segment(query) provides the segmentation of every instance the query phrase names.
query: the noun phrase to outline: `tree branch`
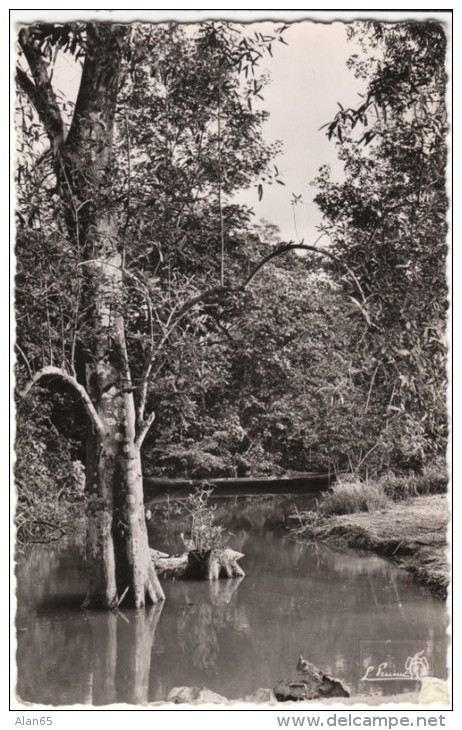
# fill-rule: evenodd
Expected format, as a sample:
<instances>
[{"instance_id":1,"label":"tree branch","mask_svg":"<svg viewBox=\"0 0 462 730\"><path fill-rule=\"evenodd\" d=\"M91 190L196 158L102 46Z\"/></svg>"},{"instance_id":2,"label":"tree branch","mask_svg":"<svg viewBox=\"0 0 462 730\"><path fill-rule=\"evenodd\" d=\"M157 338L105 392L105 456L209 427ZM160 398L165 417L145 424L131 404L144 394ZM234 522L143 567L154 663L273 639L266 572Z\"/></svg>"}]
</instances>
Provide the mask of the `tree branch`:
<instances>
[{"instance_id":1,"label":"tree branch","mask_svg":"<svg viewBox=\"0 0 462 730\"><path fill-rule=\"evenodd\" d=\"M72 376L62 369L52 366L46 366L36 373L32 379L27 385L24 390L20 392L21 397L26 398L34 386L44 379L51 379L56 378L70 386L77 392L93 425L101 437L104 433L104 425L97 412L85 388Z\"/></svg>"},{"instance_id":2,"label":"tree branch","mask_svg":"<svg viewBox=\"0 0 462 730\"><path fill-rule=\"evenodd\" d=\"M32 372L29 361L28 360L24 352L20 346L16 343L15 342L15 346L18 352L21 356L24 362L27 372L28 377L31 378L33 377Z\"/></svg>"},{"instance_id":3,"label":"tree branch","mask_svg":"<svg viewBox=\"0 0 462 730\"><path fill-rule=\"evenodd\" d=\"M139 448L141 447L146 436L151 426L155 419L155 412L151 412L147 418L140 424L138 432L135 439L135 445Z\"/></svg>"},{"instance_id":4,"label":"tree branch","mask_svg":"<svg viewBox=\"0 0 462 730\"><path fill-rule=\"evenodd\" d=\"M181 318L197 304L214 295L219 294L226 293L230 293L235 290L230 287L222 286L218 286L209 289L194 297L189 300L184 304L180 308L177 313L175 318L174 323L178 322L180 318Z\"/></svg>"},{"instance_id":5,"label":"tree branch","mask_svg":"<svg viewBox=\"0 0 462 730\"><path fill-rule=\"evenodd\" d=\"M22 28L19 34L19 43L29 66L33 81L33 83L22 69L17 68L17 79L20 86L35 108L49 138L55 153L60 147L64 138L64 125L57 99L48 72L48 66L36 42L34 42L31 28Z\"/></svg>"},{"instance_id":6,"label":"tree branch","mask_svg":"<svg viewBox=\"0 0 462 730\"><path fill-rule=\"evenodd\" d=\"M362 298L363 303L367 300L361 286L355 274L340 258L328 251L309 245L302 243L289 243L277 248L261 260L247 278L242 286L242 290L246 290L256 276L266 263L278 256L289 252L298 249L311 251L329 258L350 274L354 281Z\"/></svg>"},{"instance_id":7,"label":"tree branch","mask_svg":"<svg viewBox=\"0 0 462 730\"><path fill-rule=\"evenodd\" d=\"M139 405L137 411L137 419L141 425L144 421L144 414L147 398L148 382L156 356L161 350L168 339L183 318L195 305L216 294L235 291L228 287L219 286L207 290L189 300L178 310L172 323L167 329L156 348L151 353L144 370L141 382L140 399Z\"/></svg>"}]
</instances>

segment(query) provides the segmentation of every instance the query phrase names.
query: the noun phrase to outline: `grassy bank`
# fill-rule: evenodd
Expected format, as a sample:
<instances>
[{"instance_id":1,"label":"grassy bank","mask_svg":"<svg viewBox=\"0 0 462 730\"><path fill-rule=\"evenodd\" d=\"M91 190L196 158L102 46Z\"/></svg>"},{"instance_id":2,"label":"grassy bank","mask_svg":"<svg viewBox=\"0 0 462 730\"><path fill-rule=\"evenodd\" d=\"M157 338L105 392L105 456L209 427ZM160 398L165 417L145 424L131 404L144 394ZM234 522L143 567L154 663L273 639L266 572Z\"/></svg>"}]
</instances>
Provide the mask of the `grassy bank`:
<instances>
[{"instance_id":1,"label":"grassy bank","mask_svg":"<svg viewBox=\"0 0 462 730\"><path fill-rule=\"evenodd\" d=\"M446 598L449 581L449 572L447 546L447 528L449 518L447 496L442 493L425 496L418 496L395 502L390 500L381 503L379 507L370 511L353 512L346 514L323 514L322 503L318 512L298 515L293 521L292 533L296 538L321 540L340 547L369 550L389 558L398 565L411 572L419 583L428 587L434 595L442 599Z\"/></svg>"}]
</instances>

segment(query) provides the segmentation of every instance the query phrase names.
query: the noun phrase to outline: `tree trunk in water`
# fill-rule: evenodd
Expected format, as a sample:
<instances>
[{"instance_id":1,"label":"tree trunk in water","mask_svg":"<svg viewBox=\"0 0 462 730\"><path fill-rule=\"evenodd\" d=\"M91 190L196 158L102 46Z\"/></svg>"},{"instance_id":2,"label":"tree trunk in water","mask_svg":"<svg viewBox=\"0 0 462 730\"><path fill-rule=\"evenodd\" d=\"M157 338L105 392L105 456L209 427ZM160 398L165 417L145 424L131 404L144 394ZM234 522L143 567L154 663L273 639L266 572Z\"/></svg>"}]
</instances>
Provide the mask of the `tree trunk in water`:
<instances>
[{"instance_id":1,"label":"tree trunk in water","mask_svg":"<svg viewBox=\"0 0 462 730\"><path fill-rule=\"evenodd\" d=\"M120 460L122 465L122 489L114 514L116 522L114 536L117 561L117 582L120 587L121 594L128 589L127 600L137 607L144 607L146 596L152 604L165 598L154 568L150 554L145 517L140 452L133 440L126 440L123 444L122 449L124 453Z\"/></svg>"},{"instance_id":2,"label":"tree trunk in water","mask_svg":"<svg viewBox=\"0 0 462 730\"><path fill-rule=\"evenodd\" d=\"M83 605L88 608L115 608L121 600L138 608L144 606L146 597L153 603L165 598L151 560L144 511L140 455L139 450L134 444L124 440L122 431L107 435L102 444L93 442L88 446L87 473L87 558L90 574L88 592Z\"/></svg>"},{"instance_id":3,"label":"tree trunk in water","mask_svg":"<svg viewBox=\"0 0 462 730\"><path fill-rule=\"evenodd\" d=\"M86 387L103 425L103 433L88 447L87 472L87 553L90 570L89 590L85 602L85 606L112 608L123 601L142 608L147 600L154 603L164 597L150 558L144 508L140 448L136 441L135 407L125 331L124 248L118 229L117 208L114 204L112 183L113 167L113 138L117 100L126 30L122 26L97 24L88 27L87 50L73 122L67 141L68 153L65 161L69 168L66 178L74 180L76 201L70 200L73 210L79 204L75 230L76 243L83 251L82 269L85 283L83 296L91 318L91 360L86 365Z\"/></svg>"},{"instance_id":4,"label":"tree trunk in water","mask_svg":"<svg viewBox=\"0 0 462 730\"><path fill-rule=\"evenodd\" d=\"M152 603L164 597L150 558L144 514L140 451L135 425L135 410L125 331L125 293L124 289L125 241L118 229L120 207L115 199L113 182L114 168L113 146L118 93L122 82L124 54L129 33L128 27L120 24L87 23L85 33L85 60L71 124L67 135L49 73L49 63L36 37L36 31L21 30L20 40L36 85L29 80L26 89L50 139L51 152L54 157L56 177L71 246L77 257L76 275L82 276L82 309L85 313L85 323L79 331L85 351L85 390L95 412L92 419L93 428L87 440L86 487L87 507L87 556L90 573L88 592L84 606L114 608L124 599L138 607L143 607L147 596ZM74 345L70 363L75 374ZM82 385L83 375L79 367L78 384ZM147 424L137 424L145 434ZM62 255L69 255L65 247Z\"/></svg>"},{"instance_id":5,"label":"tree trunk in water","mask_svg":"<svg viewBox=\"0 0 462 730\"><path fill-rule=\"evenodd\" d=\"M116 580L115 557L113 534L113 497L111 479L106 467L106 462L111 460L103 445L90 436L87 440L86 475L86 531L87 535L86 554L89 571L88 591L83 606L94 608L116 608L119 599Z\"/></svg>"},{"instance_id":6,"label":"tree trunk in water","mask_svg":"<svg viewBox=\"0 0 462 730\"><path fill-rule=\"evenodd\" d=\"M95 607L115 608L123 596L124 603L130 603L138 608L144 606L146 595L153 604L165 597L152 564L145 521L140 451L126 431L126 412L122 404L118 404L114 396L113 401L113 412L117 411L117 420L109 416L103 422L108 429L101 443L92 439L87 448L87 558L90 574L88 592L84 603L85 607Z\"/></svg>"},{"instance_id":7,"label":"tree trunk in water","mask_svg":"<svg viewBox=\"0 0 462 730\"><path fill-rule=\"evenodd\" d=\"M87 387L104 427L104 435L88 445L87 475L87 558L90 568L89 589L84 606L114 608L122 599L138 608L145 605L146 595L153 604L165 598L150 557L145 517L140 448L136 442L136 420L131 378L126 347L123 315L118 311L118 301L122 294L122 272L120 254L111 253L106 260L100 260L92 265L91 298L94 314L93 329L95 333L95 361L87 369ZM107 240L112 240L106 229L105 234Z\"/></svg>"}]
</instances>

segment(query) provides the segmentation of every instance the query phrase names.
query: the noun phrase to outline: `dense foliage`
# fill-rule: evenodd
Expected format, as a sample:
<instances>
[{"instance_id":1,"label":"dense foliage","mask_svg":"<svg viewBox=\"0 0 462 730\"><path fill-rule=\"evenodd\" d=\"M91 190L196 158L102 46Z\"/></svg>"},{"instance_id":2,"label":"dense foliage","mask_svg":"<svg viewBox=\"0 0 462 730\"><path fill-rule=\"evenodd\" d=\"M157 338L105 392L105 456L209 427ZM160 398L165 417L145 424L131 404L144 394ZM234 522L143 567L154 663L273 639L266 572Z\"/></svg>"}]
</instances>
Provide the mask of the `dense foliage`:
<instances>
[{"instance_id":1,"label":"dense foliage","mask_svg":"<svg viewBox=\"0 0 462 730\"><path fill-rule=\"evenodd\" d=\"M323 168L316 183L320 189L316 199L326 218L324 230L329 235L333 248L354 272L361 287L361 294L344 283L344 287L364 317L364 331L357 344L355 361L360 370L359 378L369 389L368 408L380 414L379 428L374 428L379 462L397 468L419 467L437 454L445 454L447 433L446 398L446 348L445 337L447 298L446 270L447 198L446 190L447 120L445 101L446 85L446 40L444 28L433 22L388 24L372 22L353 24L350 33L369 55L353 55L350 64L355 73L367 82L367 90L358 108L341 109L327 128L328 137L335 139L345 175L343 182L332 181L328 169Z\"/></svg>"},{"instance_id":2,"label":"dense foliage","mask_svg":"<svg viewBox=\"0 0 462 730\"><path fill-rule=\"evenodd\" d=\"M198 478L282 473L291 470L315 470L348 468L351 460L361 460L367 449L370 416L363 418L365 394L356 384L349 348L358 317L347 308L339 288L303 259L293 256L286 259L277 259L265 269L238 308L224 320L223 333L205 332L177 353L176 393L172 394L169 408L162 408L146 449L146 464L151 473L161 470L171 476L181 474ZM356 428L356 442L352 437L352 421Z\"/></svg>"},{"instance_id":3,"label":"dense foliage","mask_svg":"<svg viewBox=\"0 0 462 730\"><path fill-rule=\"evenodd\" d=\"M71 536L76 535L82 529L84 476L83 466L79 458L81 448L77 432L69 428L70 424L75 425L70 404L67 399L57 395L51 400L48 393L38 391L33 398L19 403L17 414L17 425L15 479L17 492L16 521L18 547L30 543L55 541L64 535Z\"/></svg>"}]
</instances>

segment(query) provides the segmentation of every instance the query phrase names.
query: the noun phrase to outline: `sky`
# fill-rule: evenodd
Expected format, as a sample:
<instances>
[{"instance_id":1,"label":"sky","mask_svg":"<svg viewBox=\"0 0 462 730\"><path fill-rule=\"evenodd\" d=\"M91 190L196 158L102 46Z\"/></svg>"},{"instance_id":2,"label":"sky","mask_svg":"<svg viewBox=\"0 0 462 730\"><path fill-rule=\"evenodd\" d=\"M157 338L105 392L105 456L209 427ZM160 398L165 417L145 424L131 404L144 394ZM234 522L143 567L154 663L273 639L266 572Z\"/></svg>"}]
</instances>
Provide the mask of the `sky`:
<instances>
[{"instance_id":1,"label":"sky","mask_svg":"<svg viewBox=\"0 0 462 730\"><path fill-rule=\"evenodd\" d=\"M329 162L336 176L341 175L341 165L338 161L334 143L327 139L326 131L319 128L332 119L338 110L337 101L346 106L357 103L364 86L345 65L348 57L359 49L351 42L347 42L345 23L322 23L301 22L292 24L284 34L288 46L281 43L273 44L274 58L265 64L271 76L272 83L263 90L264 101L261 106L271 114L265 126L264 136L267 141L282 140L283 152L275 161L285 186L275 185L265 187L262 201L258 201L257 189L253 188L239 195L239 200L252 206L258 218L264 218L279 226L282 240L297 240L302 237L307 244L317 237L316 227L322 218L313 200L317 190L309 184L316 176L320 166ZM294 210L290 203L293 194L302 195L303 204L295 206L295 223L293 216ZM271 32L271 24L257 24L255 28L265 27Z\"/></svg>"}]
</instances>

